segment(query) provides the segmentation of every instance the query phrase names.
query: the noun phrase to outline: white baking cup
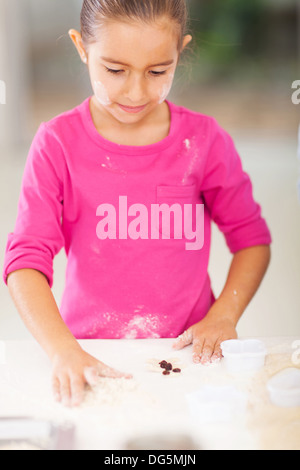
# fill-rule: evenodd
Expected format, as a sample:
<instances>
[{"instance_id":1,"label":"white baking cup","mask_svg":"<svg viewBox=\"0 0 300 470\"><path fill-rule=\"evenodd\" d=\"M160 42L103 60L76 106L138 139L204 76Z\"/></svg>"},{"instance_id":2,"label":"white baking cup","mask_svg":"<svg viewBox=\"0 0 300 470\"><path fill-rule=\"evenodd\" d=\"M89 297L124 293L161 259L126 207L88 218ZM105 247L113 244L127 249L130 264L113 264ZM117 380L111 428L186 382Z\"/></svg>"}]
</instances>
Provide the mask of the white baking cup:
<instances>
[{"instance_id":1,"label":"white baking cup","mask_svg":"<svg viewBox=\"0 0 300 470\"><path fill-rule=\"evenodd\" d=\"M241 340L235 339L222 342L221 347L225 365L229 373L252 373L257 371L263 367L265 363L266 351L265 345L262 341L254 339Z\"/></svg>"},{"instance_id":2,"label":"white baking cup","mask_svg":"<svg viewBox=\"0 0 300 470\"><path fill-rule=\"evenodd\" d=\"M217 386L205 385L196 391L185 395L191 416L199 423L228 422L244 415L247 405L247 396L243 393L233 386Z\"/></svg>"},{"instance_id":3,"label":"white baking cup","mask_svg":"<svg viewBox=\"0 0 300 470\"><path fill-rule=\"evenodd\" d=\"M300 407L300 369L291 367L287 368L276 374L268 381L267 386L271 402L277 406L286 407Z\"/></svg>"}]
</instances>

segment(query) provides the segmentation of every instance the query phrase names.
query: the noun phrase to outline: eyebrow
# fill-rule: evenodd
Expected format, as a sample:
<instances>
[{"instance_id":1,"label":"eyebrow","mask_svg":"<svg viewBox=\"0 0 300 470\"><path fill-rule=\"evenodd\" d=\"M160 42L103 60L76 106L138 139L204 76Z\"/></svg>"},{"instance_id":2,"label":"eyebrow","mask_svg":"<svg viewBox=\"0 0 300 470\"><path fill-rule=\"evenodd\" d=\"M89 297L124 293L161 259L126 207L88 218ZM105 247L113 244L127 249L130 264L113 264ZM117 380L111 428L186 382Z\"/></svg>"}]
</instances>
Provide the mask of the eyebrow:
<instances>
[{"instance_id":1,"label":"eyebrow","mask_svg":"<svg viewBox=\"0 0 300 470\"><path fill-rule=\"evenodd\" d=\"M126 66L130 66L130 65L121 61L116 60L111 58L106 57L102 57L100 58L106 62L114 64ZM172 59L167 61L166 61L156 64L151 65L148 67L166 66L170 65L174 63L174 60Z\"/></svg>"}]
</instances>

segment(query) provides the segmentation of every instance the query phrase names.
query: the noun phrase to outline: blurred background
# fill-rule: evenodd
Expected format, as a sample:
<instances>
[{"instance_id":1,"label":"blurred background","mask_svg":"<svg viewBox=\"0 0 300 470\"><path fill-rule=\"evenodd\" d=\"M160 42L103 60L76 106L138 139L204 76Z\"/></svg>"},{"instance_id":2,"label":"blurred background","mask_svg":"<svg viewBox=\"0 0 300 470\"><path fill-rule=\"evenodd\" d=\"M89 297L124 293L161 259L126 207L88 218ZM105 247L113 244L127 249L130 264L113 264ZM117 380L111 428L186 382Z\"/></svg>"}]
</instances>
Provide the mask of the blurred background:
<instances>
[{"instance_id":1,"label":"blurred background","mask_svg":"<svg viewBox=\"0 0 300 470\"><path fill-rule=\"evenodd\" d=\"M239 325L239 336L300 336L300 205L297 193L299 174L299 162L297 158L300 106L292 103L292 83L300 78L300 0L188 0L191 20L189 27L194 39L190 49L182 59L169 99L180 105L215 117L234 139L245 169L252 178L255 197L261 205L273 235L272 262L261 288L248 308ZM82 0L0 0L0 81L2 93L0 100L0 261L2 267L8 232L13 232L23 171L31 141L41 121L45 121L77 105L92 93L88 74L68 36L69 28L80 29L79 22ZM7 288L2 281L0 285L0 339L20 339L29 337L10 298ZM222 235L213 226L213 237L210 273L216 296L220 293L225 281L231 258ZM55 274L53 292L59 304L64 285L65 255L63 251L54 260Z\"/></svg>"}]
</instances>

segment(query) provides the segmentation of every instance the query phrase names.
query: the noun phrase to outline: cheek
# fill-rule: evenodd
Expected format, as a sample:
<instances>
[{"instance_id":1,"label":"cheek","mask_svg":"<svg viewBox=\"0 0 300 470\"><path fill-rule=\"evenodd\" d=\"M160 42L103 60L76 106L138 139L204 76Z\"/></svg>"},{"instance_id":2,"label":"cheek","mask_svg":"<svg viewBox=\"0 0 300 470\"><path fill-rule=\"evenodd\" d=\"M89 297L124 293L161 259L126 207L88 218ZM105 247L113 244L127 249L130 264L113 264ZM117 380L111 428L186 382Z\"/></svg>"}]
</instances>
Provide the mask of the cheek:
<instances>
[{"instance_id":1,"label":"cheek","mask_svg":"<svg viewBox=\"0 0 300 470\"><path fill-rule=\"evenodd\" d=\"M112 104L108 91L105 86L101 81L94 81L94 92L96 97L100 104L104 106L108 106Z\"/></svg>"},{"instance_id":2,"label":"cheek","mask_svg":"<svg viewBox=\"0 0 300 470\"><path fill-rule=\"evenodd\" d=\"M158 100L159 104L163 103L166 99L169 94L172 87L174 77L173 73L171 76L170 74L168 78L159 89L158 96Z\"/></svg>"}]
</instances>

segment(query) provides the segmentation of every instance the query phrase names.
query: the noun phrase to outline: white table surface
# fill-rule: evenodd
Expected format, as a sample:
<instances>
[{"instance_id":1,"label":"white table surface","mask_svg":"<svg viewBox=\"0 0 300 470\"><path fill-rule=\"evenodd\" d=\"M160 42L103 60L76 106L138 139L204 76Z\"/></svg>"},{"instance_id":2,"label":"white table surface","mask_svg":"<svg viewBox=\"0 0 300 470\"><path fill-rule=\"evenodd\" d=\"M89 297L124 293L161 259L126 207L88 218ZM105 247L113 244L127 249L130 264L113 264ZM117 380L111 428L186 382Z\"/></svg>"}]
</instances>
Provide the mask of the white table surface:
<instances>
[{"instance_id":1,"label":"white table surface","mask_svg":"<svg viewBox=\"0 0 300 470\"><path fill-rule=\"evenodd\" d=\"M282 409L271 404L266 389L267 380L275 373L286 367L296 367L292 359L296 340L300 341L300 337L261 338L267 347L266 367L250 377L231 376L227 373L223 361L217 364L205 366L192 363L192 350L190 346L180 351L174 351L171 347L173 340L166 339L152 340L85 340L79 342L85 350L107 364L126 372L132 373L134 377L132 381L119 383L120 389L114 389L103 399L88 392L86 402L77 409L68 409L53 401L51 386L51 366L44 352L35 341L9 341L4 343L5 359L0 367L0 418L26 416L49 420L55 424L72 423L75 427L76 437L74 448L79 450L84 449L115 450L126 449L128 440L143 435L172 435L183 433L193 438L197 449L211 450L216 449L276 449L290 447L299 449L296 436L300 436L300 408ZM198 390L204 385L211 385L216 387L233 386L247 395L247 412L240 416L236 416L230 422L214 421L201 423L201 419L190 413L186 399L187 394ZM167 376L149 370L145 363L152 358L163 360L178 358L183 363L182 374ZM114 386L118 383L111 384L111 379L105 379L106 384Z\"/></svg>"}]
</instances>

